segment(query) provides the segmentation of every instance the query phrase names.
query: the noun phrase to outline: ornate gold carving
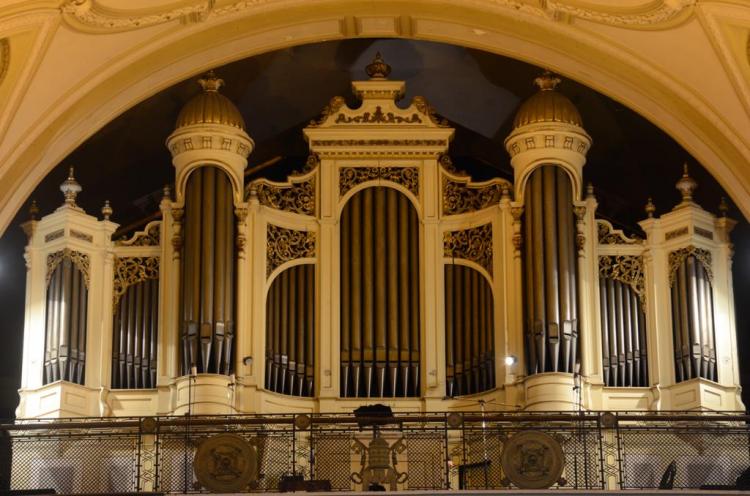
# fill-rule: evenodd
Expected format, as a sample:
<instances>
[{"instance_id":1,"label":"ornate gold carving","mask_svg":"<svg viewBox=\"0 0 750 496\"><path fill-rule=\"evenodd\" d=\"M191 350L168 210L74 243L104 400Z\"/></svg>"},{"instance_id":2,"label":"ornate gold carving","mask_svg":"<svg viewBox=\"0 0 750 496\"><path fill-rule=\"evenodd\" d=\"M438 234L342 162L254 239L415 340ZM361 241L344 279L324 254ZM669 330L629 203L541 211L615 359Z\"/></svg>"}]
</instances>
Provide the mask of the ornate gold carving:
<instances>
[{"instance_id":1,"label":"ornate gold carving","mask_svg":"<svg viewBox=\"0 0 750 496\"><path fill-rule=\"evenodd\" d=\"M201 486L214 493L235 493L244 491L251 482L255 480L257 473L257 450L246 440L237 434L217 434L201 441L196 451L193 462L196 479Z\"/></svg>"},{"instance_id":2,"label":"ornate gold carving","mask_svg":"<svg viewBox=\"0 0 750 496\"><path fill-rule=\"evenodd\" d=\"M576 237L576 245L579 257L582 257L584 254L585 242L586 240L584 232L585 232L585 221L586 207L581 205L579 206L574 206L573 211L575 215L576 219L576 228L577 232Z\"/></svg>"},{"instance_id":3,"label":"ornate gold carving","mask_svg":"<svg viewBox=\"0 0 750 496\"><path fill-rule=\"evenodd\" d=\"M327 146L335 147L358 146L401 146L406 147L411 146L415 147L426 146L448 146L448 141L441 139L405 139L401 140L381 139L373 139L369 140L359 139L340 139L338 140L312 140L310 145L314 147Z\"/></svg>"},{"instance_id":4,"label":"ornate gold carving","mask_svg":"<svg viewBox=\"0 0 750 496\"><path fill-rule=\"evenodd\" d=\"M489 223L478 227L455 231L448 231L444 232L443 239L444 255L449 257L465 259L475 262L484 268L491 276L493 272L492 267L493 256L492 235L492 225Z\"/></svg>"},{"instance_id":5,"label":"ornate gold carving","mask_svg":"<svg viewBox=\"0 0 750 496\"><path fill-rule=\"evenodd\" d=\"M345 99L340 96L334 96L330 101L323 109L320 115L317 120L313 120L309 122L309 127L317 127L323 124L332 116L339 112L339 111L345 104Z\"/></svg>"},{"instance_id":6,"label":"ornate gold carving","mask_svg":"<svg viewBox=\"0 0 750 496\"><path fill-rule=\"evenodd\" d=\"M10 61L10 47L9 42L7 38L2 38L0 41L0 82L1 84L7 73Z\"/></svg>"},{"instance_id":7,"label":"ornate gold carving","mask_svg":"<svg viewBox=\"0 0 750 496\"><path fill-rule=\"evenodd\" d=\"M334 123L338 124L342 123L347 124L351 123L358 124L375 124L379 123L386 124L407 124L422 123L422 120L416 112L407 117L399 116L391 112L383 112L381 106L376 106L375 112L365 112L360 115L354 116L347 116L340 112L335 119Z\"/></svg>"},{"instance_id":8,"label":"ornate gold carving","mask_svg":"<svg viewBox=\"0 0 750 496\"><path fill-rule=\"evenodd\" d=\"M159 220L148 223L142 231L135 232L131 238L114 243L119 246L159 246L160 244L161 221Z\"/></svg>"},{"instance_id":9,"label":"ornate gold carving","mask_svg":"<svg viewBox=\"0 0 750 496\"><path fill-rule=\"evenodd\" d=\"M113 308L113 311L116 311L120 300L130 286L149 279L159 279L159 257L115 257L114 262Z\"/></svg>"},{"instance_id":10,"label":"ornate gold carving","mask_svg":"<svg viewBox=\"0 0 750 496\"><path fill-rule=\"evenodd\" d=\"M184 215L184 208L172 208L173 226L173 235L171 241L173 249L173 259L178 260L180 259L180 255L183 242L182 229L182 222Z\"/></svg>"},{"instance_id":11,"label":"ornate gold carving","mask_svg":"<svg viewBox=\"0 0 750 496\"><path fill-rule=\"evenodd\" d=\"M682 227L665 233L665 240L668 241L688 234L688 229L687 225Z\"/></svg>"},{"instance_id":12,"label":"ornate gold carving","mask_svg":"<svg viewBox=\"0 0 750 496\"><path fill-rule=\"evenodd\" d=\"M81 271L84 276L84 281L87 288L89 287L90 277L90 263L88 255L68 248L47 255L47 263L46 284L49 285L52 275L59 264L65 259L70 259L77 268Z\"/></svg>"},{"instance_id":13,"label":"ornate gold carving","mask_svg":"<svg viewBox=\"0 0 750 496\"><path fill-rule=\"evenodd\" d=\"M93 242L93 236L89 234L85 233L72 229L70 231L70 237L78 239L91 243Z\"/></svg>"},{"instance_id":14,"label":"ornate gold carving","mask_svg":"<svg viewBox=\"0 0 750 496\"><path fill-rule=\"evenodd\" d=\"M510 481L520 489L539 489L548 488L560 481L565 464L564 454L559 442L554 438L540 431L522 431L512 436L505 444L500 459L501 465L505 474Z\"/></svg>"},{"instance_id":15,"label":"ornate gold carving","mask_svg":"<svg viewBox=\"0 0 750 496\"><path fill-rule=\"evenodd\" d=\"M712 260L712 256L710 251L691 245L674 251L669 253L669 277L670 287L674 285L677 271L686 258L692 255L702 264L711 283L713 283Z\"/></svg>"},{"instance_id":16,"label":"ornate gold carving","mask_svg":"<svg viewBox=\"0 0 750 496\"><path fill-rule=\"evenodd\" d=\"M397 483L405 483L409 475L405 472L400 472L395 468L397 464L397 455L404 452L406 448L403 436L391 445L376 432L368 446L355 438L352 450L357 454L361 454L360 463L361 467L360 471L351 474L351 480L357 484L361 484L364 491L372 484L388 484L391 491L397 491Z\"/></svg>"},{"instance_id":17,"label":"ornate gold carving","mask_svg":"<svg viewBox=\"0 0 750 496\"><path fill-rule=\"evenodd\" d=\"M598 244L633 244L642 243L642 239L636 236L630 237L626 236L623 230L615 229L611 223L605 220L597 219L598 237Z\"/></svg>"},{"instance_id":18,"label":"ornate gold carving","mask_svg":"<svg viewBox=\"0 0 750 496\"><path fill-rule=\"evenodd\" d=\"M608 255L606 256L599 256L599 273L600 277L608 278L622 282L631 286L638 296L642 304L645 305L645 283L643 257L632 255Z\"/></svg>"},{"instance_id":19,"label":"ornate gold carving","mask_svg":"<svg viewBox=\"0 0 750 496\"><path fill-rule=\"evenodd\" d=\"M695 234L701 236L710 240L714 240L713 232L709 230L705 229L695 226L694 229Z\"/></svg>"},{"instance_id":20,"label":"ornate gold carving","mask_svg":"<svg viewBox=\"0 0 750 496\"><path fill-rule=\"evenodd\" d=\"M523 238L521 230L521 218L525 209L522 205L517 207L511 207L511 215L513 219L513 234L512 241L514 248L514 255L519 258L523 244Z\"/></svg>"},{"instance_id":21,"label":"ornate gold carving","mask_svg":"<svg viewBox=\"0 0 750 496\"><path fill-rule=\"evenodd\" d=\"M249 210L245 207L237 207L235 210L235 214L237 221L237 231L235 243L237 249L238 259L245 259L245 253L246 237L245 233L246 221Z\"/></svg>"},{"instance_id":22,"label":"ornate gold carving","mask_svg":"<svg viewBox=\"0 0 750 496\"><path fill-rule=\"evenodd\" d=\"M311 231L301 231L284 228L270 224L268 224L267 231L267 275L269 275L278 267L288 261L303 258L315 257L316 232Z\"/></svg>"},{"instance_id":23,"label":"ornate gold carving","mask_svg":"<svg viewBox=\"0 0 750 496\"><path fill-rule=\"evenodd\" d=\"M58 230L54 231L45 235L45 242L47 243L60 238L63 237L65 232L63 228Z\"/></svg>"},{"instance_id":24,"label":"ornate gold carving","mask_svg":"<svg viewBox=\"0 0 750 496\"><path fill-rule=\"evenodd\" d=\"M292 212L307 215L315 215L316 202L315 193L315 178L311 176L308 180L288 185L277 185L271 184L262 180L252 183L252 187L256 190L259 203L274 209Z\"/></svg>"},{"instance_id":25,"label":"ornate gold carving","mask_svg":"<svg viewBox=\"0 0 750 496\"><path fill-rule=\"evenodd\" d=\"M449 124L447 120L439 117L436 113L435 109L429 104L425 97L421 96L415 96L412 101L412 104L422 113L427 116L432 123L440 127L449 127Z\"/></svg>"},{"instance_id":26,"label":"ornate gold carving","mask_svg":"<svg viewBox=\"0 0 750 496\"><path fill-rule=\"evenodd\" d=\"M339 192L340 196L344 195L355 186L364 182L381 179L399 184L403 186L416 196L419 196L419 170L415 167L344 167L339 169Z\"/></svg>"},{"instance_id":27,"label":"ornate gold carving","mask_svg":"<svg viewBox=\"0 0 750 496\"><path fill-rule=\"evenodd\" d=\"M468 181L458 181L445 176L443 178L443 214L448 215L452 215L480 210L499 203L503 195L503 191L509 188L511 185L508 181L501 179L494 180L488 184L474 184Z\"/></svg>"}]
</instances>

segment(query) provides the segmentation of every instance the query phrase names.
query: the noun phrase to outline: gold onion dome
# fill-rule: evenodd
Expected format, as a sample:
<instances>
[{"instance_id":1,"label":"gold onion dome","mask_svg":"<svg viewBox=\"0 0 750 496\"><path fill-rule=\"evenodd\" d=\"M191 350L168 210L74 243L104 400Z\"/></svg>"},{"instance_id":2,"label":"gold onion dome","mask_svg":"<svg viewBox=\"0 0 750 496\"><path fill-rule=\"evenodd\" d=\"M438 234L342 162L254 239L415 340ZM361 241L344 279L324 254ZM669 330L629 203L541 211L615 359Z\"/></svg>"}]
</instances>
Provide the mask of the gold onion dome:
<instances>
[{"instance_id":1,"label":"gold onion dome","mask_svg":"<svg viewBox=\"0 0 750 496\"><path fill-rule=\"evenodd\" d=\"M556 86L560 83L560 79L547 70L540 76L534 79L534 83L539 88L538 92L527 99L520 107L514 119L513 127L517 128L526 125L538 123L563 123L583 127L581 116L577 109L568 98L556 90Z\"/></svg>"},{"instance_id":2,"label":"gold onion dome","mask_svg":"<svg viewBox=\"0 0 750 496\"><path fill-rule=\"evenodd\" d=\"M204 91L189 101L182 109L177 119L176 128L200 124L216 124L225 125L245 130L245 125L243 117L235 105L226 97L219 93L219 88L224 84L223 80L217 77L213 71L210 71L198 81Z\"/></svg>"}]
</instances>

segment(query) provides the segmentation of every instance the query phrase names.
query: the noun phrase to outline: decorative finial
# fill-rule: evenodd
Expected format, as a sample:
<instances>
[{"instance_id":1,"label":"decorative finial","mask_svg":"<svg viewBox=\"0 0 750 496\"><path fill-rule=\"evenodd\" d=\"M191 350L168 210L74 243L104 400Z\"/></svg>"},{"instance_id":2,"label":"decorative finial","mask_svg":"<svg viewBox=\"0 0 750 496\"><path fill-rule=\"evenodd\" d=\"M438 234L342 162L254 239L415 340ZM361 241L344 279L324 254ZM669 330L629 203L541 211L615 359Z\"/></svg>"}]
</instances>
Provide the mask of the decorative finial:
<instances>
[{"instance_id":1,"label":"decorative finial","mask_svg":"<svg viewBox=\"0 0 750 496\"><path fill-rule=\"evenodd\" d=\"M377 52L374 59L370 64L366 66L366 72L370 78L378 80L387 79L391 71L391 67L386 63L379 52Z\"/></svg>"},{"instance_id":2,"label":"decorative finial","mask_svg":"<svg viewBox=\"0 0 750 496\"><path fill-rule=\"evenodd\" d=\"M729 211L729 205L725 197L721 197L720 203L718 207L718 209L722 218L726 218Z\"/></svg>"},{"instance_id":3,"label":"decorative finial","mask_svg":"<svg viewBox=\"0 0 750 496\"><path fill-rule=\"evenodd\" d=\"M646 204L644 209L646 213L648 218L653 218L656 210L656 208L653 202L651 197L649 197Z\"/></svg>"},{"instance_id":4,"label":"decorative finial","mask_svg":"<svg viewBox=\"0 0 750 496\"><path fill-rule=\"evenodd\" d=\"M209 70L203 77L198 80L198 82L201 86L205 92L217 92L220 87L224 85L224 79L218 78L213 70Z\"/></svg>"},{"instance_id":5,"label":"decorative finial","mask_svg":"<svg viewBox=\"0 0 750 496\"><path fill-rule=\"evenodd\" d=\"M556 89L557 85L561 82L561 79L548 70L545 70L542 74L534 79L535 85L542 91L547 91Z\"/></svg>"},{"instance_id":6,"label":"decorative finial","mask_svg":"<svg viewBox=\"0 0 750 496\"><path fill-rule=\"evenodd\" d=\"M168 184L163 187L163 194L162 199L165 200L170 201L171 199L171 189L169 185Z\"/></svg>"},{"instance_id":7,"label":"decorative finial","mask_svg":"<svg viewBox=\"0 0 750 496\"><path fill-rule=\"evenodd\" d=\"M109 200L106 200L101 210L104 220L109 221L111 216L113 212L113 209L111 208Z\"/></svg>"},{"instance_id":8,"label":"decorative finial","mask_svg":"<svg viewBox=\"0 0 750 496\"><path fill-rule=\"evenodd\" d=\"M502 184L501 189L501 200L510 200L510 187L506 184Z\"/></svg>"},{"instance_id":9,"label":"decorative finial","mask_svg":"<svg viewBox=\"0 0 750 496\"><path fill-rule=\"evenodd\" d=\"M589 182L587 185L586 192L587 198L594 198L594 189L593 184Z\"/></svg>"},{"instance_id":10,"label":"decorative finial","mask_svg":"<svg viewBox=\"0 0 750 496\"><path fill-rule=\"evenodd\" d=\"M39 212L39 209L36 200L32 200L28 211L29 212L30 220L32 221L37 220L37 216Z\"/></svg>"},{"instance_id":11,"label":"decorative finial","mask_svg":"<svg viewBox=\"0 0 750 496\"><path fill-rule=\"evenodd\" d=\"M693 203L693 193L699 184L689 175L687 162L683 167L683 174L676 184L676 189L678 189L682 195L682 201L677 207L688 205Z\"/></svg>"},{"instance_id":12,"label":"decorative finial","mask_svg":"<svg viewBox=\"0 0 750 496\"><path fill-rule=\"evenodd\" d=\"M65 204L72 207L76 207L75 200L79 192L83 190L79 183L75 180L74 173L74 169L72 166L69 170L69 174L66 180L61 184L60 189L63 193L65 198Z\"/></svg>"}]
</instances>

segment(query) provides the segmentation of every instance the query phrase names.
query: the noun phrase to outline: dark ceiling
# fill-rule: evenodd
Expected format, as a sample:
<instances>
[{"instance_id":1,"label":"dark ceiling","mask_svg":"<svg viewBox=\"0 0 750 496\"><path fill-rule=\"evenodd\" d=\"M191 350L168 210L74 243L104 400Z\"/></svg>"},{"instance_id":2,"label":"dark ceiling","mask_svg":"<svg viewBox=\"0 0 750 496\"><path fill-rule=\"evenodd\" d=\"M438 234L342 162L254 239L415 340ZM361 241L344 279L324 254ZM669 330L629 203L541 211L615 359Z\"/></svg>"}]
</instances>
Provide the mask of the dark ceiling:
<instances>
[{"instance_id":1,"label":"dark ceiling","mask_svg":"<svg viewBox=\"0 0 750 496\"><path fill-rule=\"evenodd\" d=\"M457 130L450 152L456 165L480 180L496 176L512 179L512 170L502 142L511 130L512 117L520 102L536 91L531 81L542 71L538 67L489 53L450 45L418 41L357 39L300 46L241 60L216 69L227 85L221 91L236 104L245 118L248 134L255 140L256 148L249 159L249 168L280 156L276 163L259 174L279 181L303 165L308 151L301 130L336 95L344 95L352 106L357 105L349 90L351 79L365 79L364 67L379 50L393 69L390 79L404 79L407 84L406 105L414 95L423 95ZM651 195L660 214L670 209L680 200L674 185L685 161L700 185L695 199L709 211L715 211L724 190L686 151L654 125L617 102L569 79L558 87L578 108L593 142L585 170L585 180L594 184L600 205L598 215L631 232L638 230L636 222L644 217L643 206ZM76 177L83 187L78 203L97 216L105 199L111 200L114 221L126 226L156 211L163 186L174 180L170 156L164 144L183 105L200 90L193 78L174 85L128 110L76 149L40 183L31 197L37 199L42 215L50 212L63 201L58 189L70 166L76 167ZM23 325L25 270L22 256L25 238L19 226L28 216L21 211L0 240L0 329L5 342L0 363L0 417L11 415L17 401L15 391L20 381L20 361ZM750 283L750 261L738 256L734 265L735 295L747 294ZM738 300L737 311L741 350L749 347L750 314ZM750 250L750 229L743 218L734 235L738 254ZM735 208L730 210L736 219L742 218ZM750 369L745 377L743 383L750 384Z\"/></svg>"}]
</instances>

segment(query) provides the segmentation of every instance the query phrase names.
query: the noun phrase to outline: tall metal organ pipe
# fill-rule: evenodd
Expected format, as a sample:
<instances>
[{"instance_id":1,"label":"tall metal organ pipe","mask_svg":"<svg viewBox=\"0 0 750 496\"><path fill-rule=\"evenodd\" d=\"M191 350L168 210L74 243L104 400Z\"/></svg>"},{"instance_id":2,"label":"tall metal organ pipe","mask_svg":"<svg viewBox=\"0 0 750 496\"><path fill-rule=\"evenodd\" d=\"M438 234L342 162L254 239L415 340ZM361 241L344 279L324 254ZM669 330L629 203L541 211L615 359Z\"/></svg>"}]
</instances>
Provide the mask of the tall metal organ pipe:
<instances>
[{"instance_id":1,"label":"tall metal organ pipe","mask_svg":"<svg viewBox=\"0 0 750 496\"><path fill-rule=\"evenodd\" d=\"M693 254L689 254L678 265L672 281L671 297L676 382L680 382L698 377L716 381L717 376L712 286L709 274L701 261Z\"/></svg>"},{"instance_id":2,"label":"tall metal organ pipe","mask_svg":"<svg viewBox=\"0 0 750 496\"><path fill-rule=\"evenodd\" d=\"M199 373L230 374L233 368L233 353L235 289L234 213L231 183L226 173L214 167L200 167L191 173L187 182L185 197L184 238L182 265L182 320L181 333L183 352L182 373L187 374L194 365Z\"/></svg>"},{"instance_id":3,"label":"tall metal organ pipe","mask_svg":"<svg viewBox=\"0 0 750 496\"><path fill-rule=\"evenodd\" d=\"M419 220L415 210L406 196L395 190L384 187L373 187L359 192L352 197L344 208L340 221L341 301L340 319L341 339L341 397L406 397L419 395L420 325L419 268Z\"/></svg>"},{"instance_id":4,"label":"tall metal organ pipe","mask_svg":"<svg viewBox=\"0 0 750 496\"><path fill-rule=\"evenodd\" d=\"M572 198L572 185L566 172L557 166L547 165L532 172L528 180L525 197L525 242L524 246L525 270L524 285L526 322L525 339L528 374L548 372L573 372L577 355L578 339L575 227Z\"/></svg>"},{"instance_id":5,"label":"tall metal organ pipe","mask_svg":"<svg viewBox=\"0 0 750 496\"><path fill-rule=\"evenodd\" d=\"M51 275L47 286L46 299L45 348L43 376L44 385L61 380L80 384L84 384L88 290L83 272L75 265L70 256L66 253Z\"/></svg>"}]
</instances>

